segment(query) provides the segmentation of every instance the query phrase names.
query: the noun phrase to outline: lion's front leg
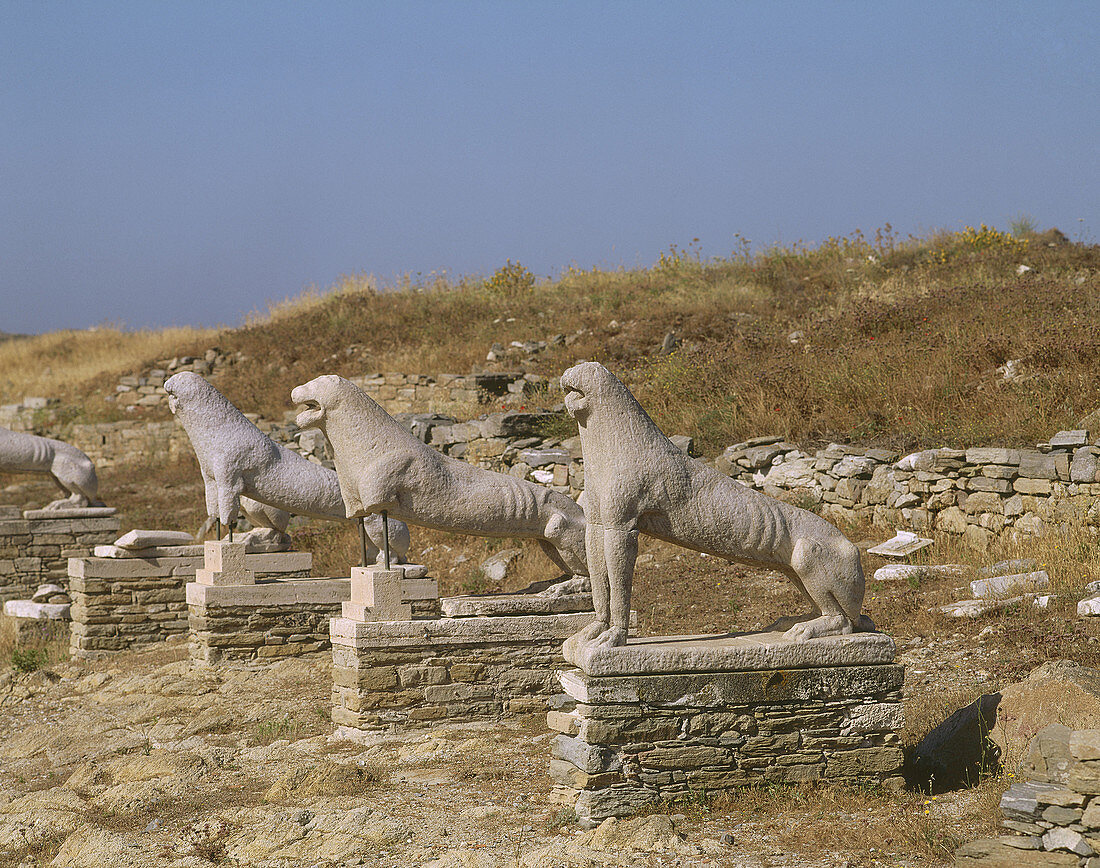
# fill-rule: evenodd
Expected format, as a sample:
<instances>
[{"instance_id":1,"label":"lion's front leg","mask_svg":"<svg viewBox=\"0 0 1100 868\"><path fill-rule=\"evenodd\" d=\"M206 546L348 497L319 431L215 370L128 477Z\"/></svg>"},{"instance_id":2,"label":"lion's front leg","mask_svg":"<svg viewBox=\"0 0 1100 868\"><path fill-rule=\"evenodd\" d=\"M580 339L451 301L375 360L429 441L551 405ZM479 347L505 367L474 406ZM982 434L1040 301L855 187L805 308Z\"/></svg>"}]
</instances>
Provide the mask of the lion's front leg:
<instances>
[{"instance_id":1,"label":"lion's front leg","mask_svg":"<svg viewBox=\"0 0 1100 868\"><path fill-rule=\"evenodd\" d=\"M216 515L225 527L230 528L234 526L240 510L240 499L243 493L243 480L238 473L230 473L222 477L217 483L216 500Z\"/></svg>"},{"instance_id":2,"label":"lion's front leg","mask_svg":"<svg viewBox=\"0 0 1100 868\"><path fill-rule=\"evenodd\" d=\"M610 628L595 640L597 644L611 646L625 645L628 637L633 574L638 551L638 531L607 526L602 529L604 559L610 593Z\"/></svg>"}]
</instances>

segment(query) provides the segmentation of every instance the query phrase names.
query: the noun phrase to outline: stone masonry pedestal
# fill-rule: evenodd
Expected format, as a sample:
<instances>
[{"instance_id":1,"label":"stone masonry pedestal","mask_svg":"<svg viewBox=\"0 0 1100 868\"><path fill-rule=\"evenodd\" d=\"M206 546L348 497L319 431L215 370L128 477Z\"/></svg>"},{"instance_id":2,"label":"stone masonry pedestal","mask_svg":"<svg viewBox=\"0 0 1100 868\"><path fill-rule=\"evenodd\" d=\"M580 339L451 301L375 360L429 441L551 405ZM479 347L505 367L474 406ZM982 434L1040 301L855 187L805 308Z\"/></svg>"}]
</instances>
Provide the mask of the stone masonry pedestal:
<instances>
[{"instance_id":1,"label":"stone masonry pedestal","mask_svg":"<svg viewBox=\"0 0 1100 868\"><path fill-rule=\"evenodd\" d=\"M562 666L560 652L562 641L592 621L592 612L539 615L440 617L440 600L427 598L435 589L434 579L406 579L399 571L357 567L353 572L351 600L343 604L343 617L333 618L330 624L334 671L332 719L345 734L386 728L392 725L425 725L440 720L492 719L508 714L540 713L546 710L549 696L558 692L554 671Z\"/></svg>"},{"instance_id":2,"label":"stone masonry pedestal","mask_svg":"<svg viewBox=\"0 0 1100 868\"><path fill-rule=\"evenodd\" d=\"M291 575L257 578L242 542L205 542L205 564L196 571L195 581L186 585L191 658L204 664L249 663L326 652L329 648L328 622L351 596L351 586L347 578L314 578L307 575L312 565L312 555L304 552L268 553L269 566Z\"/></svg>"},{"instance_id":3,"label":"stone masonry pedestal","mask_svg":"<svg viewBox=\"0 0 1100 868\"><path fill-rule=\"evenodd\" d=\"M111 542L118 534L120 524L116 508L104 507L22 511L12 506L0 506L0 601L30 597L39 584L56 583L67 586L68 576L67 567L69 558L90 556L95 546Z\"/></svg>"},{"instance_id":4,"label":"stone masonry pedestal","mask_svg":"<svg viewBox=\"0 0 1100 868\"><path fill-rule=\"evenodd\" d=\"M903 668L894 663L894 642L884 634L858 634L792 643L777 634L631 639L625 647L586 650L566 647L566 658L577 667L559 676L573 707L547 714L549 727L559 733L552 743L550 770L558 801L573 806L580 819L591 822L631 813L653 802L756 784L828 780L882 782L897 776L903 761L897 732L904 725L901 698Z\"/></svg>"},{"instance_id":5,"label":"stone masonry pedestal","mask_svg":"<svg viewBox=\"0 0 1100 868\"><path fill-rule=\"evenodd\" d=\"M70 651L74 657L90 657L148 646L188 630L188 599L186 589L199 572L208 573L207 593L214 593L239 587L260 587L264 585L225 586L225 579L235 571L242 577L306 577L312 564L309 553L289 552L245 554L242 565L231 551L219 550L213 561L206 561L204 554L190 554L191 546L146 549L132 556L70 558L68 566L70 593L72 597ZM236 545L222 542L221 546Z\"/></svg>"}]
</instances>

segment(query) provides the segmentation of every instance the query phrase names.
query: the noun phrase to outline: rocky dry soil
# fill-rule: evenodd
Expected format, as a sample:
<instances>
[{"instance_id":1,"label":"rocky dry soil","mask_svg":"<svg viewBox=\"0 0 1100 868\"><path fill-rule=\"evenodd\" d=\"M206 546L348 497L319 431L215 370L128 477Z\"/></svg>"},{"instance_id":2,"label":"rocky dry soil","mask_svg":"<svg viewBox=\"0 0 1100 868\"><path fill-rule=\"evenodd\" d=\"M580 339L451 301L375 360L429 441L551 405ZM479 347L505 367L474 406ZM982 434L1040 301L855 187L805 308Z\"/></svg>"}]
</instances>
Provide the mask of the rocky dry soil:
<instances>
[{"instance_id":1,"label":"rocky dry soil","mask_svg":"<svg viewBox=\"0 0 1100 868\"><path fill-rule=\"evenodd\" d=\"M547 763L550 735L541 719L461 725L375 735L355 742L335 738L328 715L331 678L328 659L289 660L261 669L208 669L191 665L184 641L148 651L124 653L105 661L60 663L30 674L0 674L0 864L18 866L265 866L271 868L354 866L516 868L563 866L838 866L943 864L956 841L988 830L996 797L987 787L931 799L916 793L856 792L834 789L751 792L705 804L678 804L655 813L586 830L577 827L568 808L551 802ZM915 644L901 655L914 679L911 706L958 683L970 653L962 640Z\"/></svg>"}]
</instances>

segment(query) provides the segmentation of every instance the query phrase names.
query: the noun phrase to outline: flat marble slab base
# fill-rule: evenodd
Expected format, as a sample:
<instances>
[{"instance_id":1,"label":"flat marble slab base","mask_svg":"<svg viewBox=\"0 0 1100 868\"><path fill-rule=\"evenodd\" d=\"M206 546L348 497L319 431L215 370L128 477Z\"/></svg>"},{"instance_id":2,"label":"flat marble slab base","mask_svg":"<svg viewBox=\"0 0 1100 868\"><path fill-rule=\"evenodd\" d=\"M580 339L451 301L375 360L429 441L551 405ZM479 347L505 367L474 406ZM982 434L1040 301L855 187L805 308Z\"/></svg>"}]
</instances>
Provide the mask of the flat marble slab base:
<instances>
[{"instance_id":1,"label":"flat marble slab base","mask_svg":"<svg viewBox=\"0 0 1100 868\"><path fill-rule=\"evenodd\" d=\"M564 659L590 676L620 676L627 675L789 669L817 667L888 664L894 661L895 643L890 636L880 633L856 633L795 642L784 639L781 632L659 637L631 637L625 646L610 647L583 645L567 639L564 649Z\"/></svg>"},{"instance_id":2,"label":"flat marble slab base","mask_svg":"<svg viewBox=\"0 0 1100 868\"><path fill-rule=\"evenodd\" d=\"M87 507L85 508L63 509L45 509L27 510L23 512L23 519L56 519L79 518L95 518L112 516L117 513L117 509L112 507Z\"/></svg>"},{"instance_id":3,"label":"flat marble slab base","mask_svg":"<svg viewBox=\"0 0 1100 868\"><path fill-rule=\"evenodd\" d=\"M470 595L441 599L441 607L444 615L450 617L529 615L545 615L593 611L592 598L590 593L556 596L545 596L534 594Z\"/></svg>"}]
</instances>

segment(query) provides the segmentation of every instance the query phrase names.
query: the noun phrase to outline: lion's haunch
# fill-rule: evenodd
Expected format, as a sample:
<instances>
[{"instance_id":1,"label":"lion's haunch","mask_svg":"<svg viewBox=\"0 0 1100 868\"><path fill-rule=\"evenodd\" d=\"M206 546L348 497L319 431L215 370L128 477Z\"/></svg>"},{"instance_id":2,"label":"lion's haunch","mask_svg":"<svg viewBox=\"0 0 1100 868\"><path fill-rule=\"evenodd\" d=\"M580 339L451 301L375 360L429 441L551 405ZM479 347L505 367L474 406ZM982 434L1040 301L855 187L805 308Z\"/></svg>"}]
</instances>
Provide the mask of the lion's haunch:
<instances>
[{"instance_id":1,"label":"lion's haunch","mask_svg":"<svg viewBox=\"0 0 1100 868\"><path fill-rule=\"evenodd\" d=\"M68 494L67 498L50 503L46 508L51 509L70 507L103 506L102 502L98 500L98 480L94 464L85 453L70 444L57 440L0 428L0 470L23 472L35 472L49 474L56 484Z\"/></svg>"}]
</instances>

